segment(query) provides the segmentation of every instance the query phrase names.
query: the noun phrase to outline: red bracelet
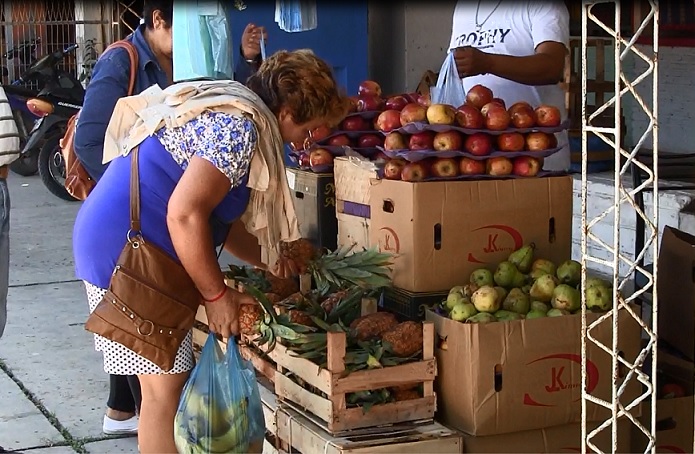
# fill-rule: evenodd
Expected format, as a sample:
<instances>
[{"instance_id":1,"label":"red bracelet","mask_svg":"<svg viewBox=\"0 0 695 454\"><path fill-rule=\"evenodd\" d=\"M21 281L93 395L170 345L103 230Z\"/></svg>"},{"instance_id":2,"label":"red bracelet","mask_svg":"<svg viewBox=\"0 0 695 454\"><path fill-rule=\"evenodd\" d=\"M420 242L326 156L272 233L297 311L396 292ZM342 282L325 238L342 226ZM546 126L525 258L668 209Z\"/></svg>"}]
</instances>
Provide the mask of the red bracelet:
<instances>
[{"instance_id":1,"label":"red bracelet","mask_svg":"<svg viewBox=\"0 0 695 454\"><path fill-rule=\"evenodd\" d=\"M228 286L225 285L224 289L216 296L215 297L210 299L205 299L204 297L204 301L208 303L212 303L217 301L221 299L226 293L228 289Z\"/></svg>"}]
</instances>

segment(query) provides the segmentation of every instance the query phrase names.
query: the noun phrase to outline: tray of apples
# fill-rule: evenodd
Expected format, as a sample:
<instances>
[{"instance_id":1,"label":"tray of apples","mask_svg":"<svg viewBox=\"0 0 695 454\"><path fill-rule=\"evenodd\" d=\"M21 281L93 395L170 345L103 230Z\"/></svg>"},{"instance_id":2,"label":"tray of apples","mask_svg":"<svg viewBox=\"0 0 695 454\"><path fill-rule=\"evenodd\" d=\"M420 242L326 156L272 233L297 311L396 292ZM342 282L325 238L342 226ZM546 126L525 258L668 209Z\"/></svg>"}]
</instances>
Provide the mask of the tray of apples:
<instances>
[{"instance_id":1,"label":"tray of apples","mask_svg":"<svg viewBox=\"0 0 695 454\"><path fill-rule=\"evenodd\" d=\"M425 106L429 105L429 95L421 95L417 93L409 93L384 96L381 86L376 81L366 80L359 84L357 96L350 96L351 104L351 108L346 118L360 117L368 120L372 120L379 116L384 110L396 110L400 111L406 105L410 103L418 103Z\"/></svg>"}]
</instances>

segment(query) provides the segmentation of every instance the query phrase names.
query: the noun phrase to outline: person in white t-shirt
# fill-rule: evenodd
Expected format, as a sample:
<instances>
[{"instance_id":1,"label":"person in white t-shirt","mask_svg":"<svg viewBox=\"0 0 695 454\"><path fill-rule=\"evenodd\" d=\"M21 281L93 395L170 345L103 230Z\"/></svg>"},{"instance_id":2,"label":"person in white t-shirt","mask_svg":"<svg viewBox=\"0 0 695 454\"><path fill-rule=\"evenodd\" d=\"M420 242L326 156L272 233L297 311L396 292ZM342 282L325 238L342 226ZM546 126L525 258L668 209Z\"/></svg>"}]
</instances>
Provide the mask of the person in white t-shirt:
<instances>
[{"instance_id":1,"label":"person in white t-shirt","mask_svg":"<svg viewBox=\"0 0 695 454\"><path fill-rule=\"evenodd\" d=\"M563 80L565 59L569 46L569 13L563 1L459 0L454 10L452 32L449 50L454 52L457 68L466 91L478 83L491 89L496 97L503 99L508 107L519 101L525 101L536 107L542 104L554 105L560 109L564 121L567 117L564 92L559 83ZM567 132L557 134L558 145L564 149L545 159L544 170L562 171L569 170L570 158Z\"/></svg>"}]
</instances>

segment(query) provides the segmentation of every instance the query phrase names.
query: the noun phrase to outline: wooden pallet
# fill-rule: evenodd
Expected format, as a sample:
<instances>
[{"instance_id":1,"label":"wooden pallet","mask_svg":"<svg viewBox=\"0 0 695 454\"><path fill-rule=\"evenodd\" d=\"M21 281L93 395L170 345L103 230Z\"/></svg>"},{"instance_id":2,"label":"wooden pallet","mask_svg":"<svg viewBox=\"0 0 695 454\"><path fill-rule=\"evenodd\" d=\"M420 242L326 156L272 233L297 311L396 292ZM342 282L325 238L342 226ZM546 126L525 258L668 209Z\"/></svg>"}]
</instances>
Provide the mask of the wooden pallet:
<instances>
[{"instance_id":1,"label":"wooden pallet","mask_svg":"<svg viewBox=\"0 0 695 454\"><path fill-rule=\"evenodd\" d=\"M287 454L291 451L307 454L319 453L332 454L380 454L463 453L463 438L460 434L435 422L416 424L400 424L381 429L377 428L353 431L336 436L331 434L300 412L296 411L277 399L272 390L272 384L261 380L259 386L263 407L267 432L274 436L277 443L273 445L266 444L267 453Z\"/></svg>"}]
</instances>

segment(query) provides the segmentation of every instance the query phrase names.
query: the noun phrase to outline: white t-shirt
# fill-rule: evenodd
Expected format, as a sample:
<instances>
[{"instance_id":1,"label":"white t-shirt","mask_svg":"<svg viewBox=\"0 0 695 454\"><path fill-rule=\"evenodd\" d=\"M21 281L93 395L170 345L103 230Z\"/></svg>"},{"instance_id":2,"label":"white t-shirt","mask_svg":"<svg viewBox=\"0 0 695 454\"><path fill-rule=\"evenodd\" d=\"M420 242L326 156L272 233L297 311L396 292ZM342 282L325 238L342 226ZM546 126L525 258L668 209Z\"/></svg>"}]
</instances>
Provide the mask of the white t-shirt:
<instances>
[{"instance_id":1,"label":"white t-shirt","mask_svg":"<svg viewBox=\"0 0 695 454\"><path fill-rule=\"evenodd\" d=\"M20 153L20 143L18 129L13 114L12 110L4 90L0 86L0 166L8 165L17 159Z\"/></svg>"},{"instance_id":2,"label":"white t-shirt","mask_svg":"<svg viewBox=\"0 0 695 454\"><path fill-rule=\"evenodd\" d=\"M471 46L487 53L520 56L534 55L536 46L544 42L551 41L562 43L569 49L569 13L563 1L523 1L501 0L480 0L479 11L477 1L459 0L454 11L450 50L460 47ZM503 99L508 107L519 101L525 101L536 107L541 104L554 105L560 109L563 120L567 118L565 106L565 93L559 85L532 86L522 84L490 74L462 78L465 91L477 84L481 84L491 89L496 97ZM570 163L568 139L567 132L557 134L558 145L564 147L561 151L545 159L544 170L568 170ZM481 26L480 32L476 30L476 11L478 11L477 21Z\"/></svg>"}]
</instances>

